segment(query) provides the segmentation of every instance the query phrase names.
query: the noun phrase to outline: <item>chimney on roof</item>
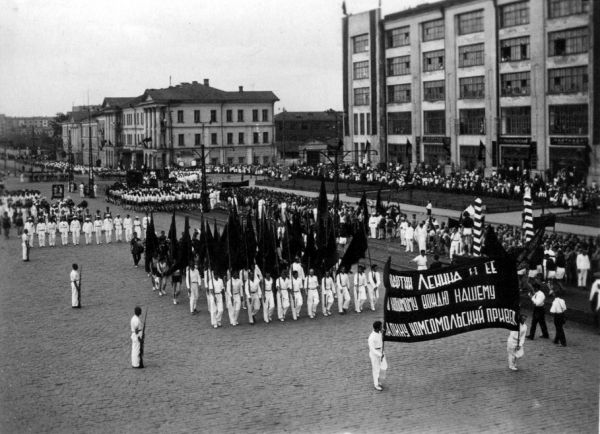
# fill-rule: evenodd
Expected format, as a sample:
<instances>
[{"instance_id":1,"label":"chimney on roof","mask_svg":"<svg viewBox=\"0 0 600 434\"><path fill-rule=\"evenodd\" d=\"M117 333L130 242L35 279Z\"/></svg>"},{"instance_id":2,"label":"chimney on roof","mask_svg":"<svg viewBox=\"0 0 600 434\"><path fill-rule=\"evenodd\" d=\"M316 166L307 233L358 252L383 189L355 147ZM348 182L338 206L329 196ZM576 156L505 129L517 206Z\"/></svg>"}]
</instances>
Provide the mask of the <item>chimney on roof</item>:
<instances>
[{"instance_id":1,"label":"chimney on roof","mask_svg":"<svg viewBox=\"0 0 600 434\"><path fill-rule=\"evenodd\" d=\"M240 93L243 92L243 86L239 86L239 91Z\"/></svg>"},{"instance_id":2,"label":"chimney on roof","mask_svg":"<svg viewBox=\"0 0 600 434\"><path fill-rule=\"evenodd\" d=\"M202 81L204 81L204 86L209 86L209 79L206 78Z\"/></svg>"}]
</instances>

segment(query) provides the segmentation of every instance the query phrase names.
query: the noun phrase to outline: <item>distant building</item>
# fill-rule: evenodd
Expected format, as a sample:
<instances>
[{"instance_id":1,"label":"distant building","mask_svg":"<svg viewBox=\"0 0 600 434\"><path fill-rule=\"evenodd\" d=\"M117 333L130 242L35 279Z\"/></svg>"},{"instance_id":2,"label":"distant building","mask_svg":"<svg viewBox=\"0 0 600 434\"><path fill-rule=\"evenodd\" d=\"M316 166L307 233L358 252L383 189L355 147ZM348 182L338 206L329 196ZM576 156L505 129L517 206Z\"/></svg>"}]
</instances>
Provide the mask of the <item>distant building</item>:
<instances>
[{"instance_id":1,"label":"distant building","mask_svg":"<svg viewBox=\"0 0 600 434\"><path fill-rule=\"evenodd\" d=\"M54 118L50 117L37 116L31 117L11 117L0 114L0 137L12 134L27 136L46 134L50 136L53 134L52 122Z\"/></svg>"},{"instance_id":2,"label":"distant building","mask_svg":"<svg viewBox=\"0 0 600 434\"><path fill-rule=\"evenodd\" d=\"M275 116L275 136L276 145L280 158L298 159L309 164L315 164L328 159L325 155L328 148L337 146L342 137L342 128L343 114L330 109L326 111L311 111L293 112L283 111Z\"/></svg>"},{"instance_id":3,"label":"distant building","mask_svg":"<svg viewBox=\"0 0 600 434\"><path fill-rule=\"evenodd\" d=\"M600 62L592 48L600 45L600 3L589 0L447 0L426 4L382 17L380 8L342 18L343 46L343 96L346 115L345 149L354 151L356 161L367 148L367 142L376 153L369 157L374 162L396 161L414 164L421 162L470 168L484 163L487 167L505 165L528 166L543 171L575 166L581 171L599 176L600 125L592 120L600 117L600 86L594 84L594 78L600 76ZM483 161L479 162L481 148Z\"/></svg>"}]
</instances>

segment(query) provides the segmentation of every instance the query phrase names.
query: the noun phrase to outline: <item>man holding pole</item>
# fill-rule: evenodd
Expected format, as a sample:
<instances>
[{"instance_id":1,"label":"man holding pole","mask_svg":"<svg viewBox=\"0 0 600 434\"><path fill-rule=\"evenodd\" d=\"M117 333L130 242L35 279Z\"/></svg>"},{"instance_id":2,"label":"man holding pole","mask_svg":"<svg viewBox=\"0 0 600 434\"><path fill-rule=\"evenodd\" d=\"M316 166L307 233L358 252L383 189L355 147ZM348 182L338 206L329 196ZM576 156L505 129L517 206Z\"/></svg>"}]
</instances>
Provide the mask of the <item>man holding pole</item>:
<instances>
[{"instance_id":1,"label":"man holding pole","mask_svg":"<svg viewBox=\"0 0 600 434\"><path fill-rule=\"evenodd\" d=\"M134 315L131 319L130 323L131 333L132 346L131 359L132 367L138 369L144 368L142 356L144 335L143 330L143 324L140 318L142 311L140 307L136 306L134 310Z\"/></svg>"},{"instance_id":2,"label":"man holding pole","mask_svg":"<svg viewBox=\"0 0 600 434\"><path fill-rule=\"evenodd\" d=\"M375 321L373 324L373 330L368 338L369 354L371 362L374 388L379 391L383 390L380 380L383 380L387 366L383 353L383 342L381 330L382 328L382 321Z\"/></svg>"}]
</instances>

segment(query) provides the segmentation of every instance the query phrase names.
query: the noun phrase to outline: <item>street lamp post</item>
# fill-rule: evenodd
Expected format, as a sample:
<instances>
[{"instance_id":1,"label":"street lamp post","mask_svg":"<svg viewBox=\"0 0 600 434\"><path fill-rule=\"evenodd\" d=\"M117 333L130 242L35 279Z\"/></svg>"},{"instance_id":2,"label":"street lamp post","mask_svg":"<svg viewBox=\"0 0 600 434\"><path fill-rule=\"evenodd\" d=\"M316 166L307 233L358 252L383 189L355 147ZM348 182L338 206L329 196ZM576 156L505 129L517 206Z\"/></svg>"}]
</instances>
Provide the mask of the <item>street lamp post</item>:
<instances>
[{"instance_id":1,"label":"street lamp post","mask_svg":"<svg viewBox=\"0 0 600 434\"><path fill-rule=\"evenodd\" d=\"M95 198L94 191L94 186L93 159L91 127L91 114L90 107L88 104L88 142L89 174L88 190L88 194L90 198Z\"/></svg>"}]
</instances>

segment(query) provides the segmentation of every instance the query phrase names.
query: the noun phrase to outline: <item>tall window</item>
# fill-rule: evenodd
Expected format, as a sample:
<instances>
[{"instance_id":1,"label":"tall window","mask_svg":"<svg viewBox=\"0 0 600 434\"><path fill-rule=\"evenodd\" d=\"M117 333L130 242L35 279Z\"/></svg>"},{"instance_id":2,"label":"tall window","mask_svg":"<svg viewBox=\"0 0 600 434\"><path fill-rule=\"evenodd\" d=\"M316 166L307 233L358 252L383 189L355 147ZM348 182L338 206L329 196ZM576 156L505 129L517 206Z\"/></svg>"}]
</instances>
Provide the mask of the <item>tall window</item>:
<instances>
[{"instance_id":1,"label":"tall window","mask_svg":"<svg viewBox=\"0 0 600 434\"><path fill-rule=\"evenodd\" d=\"M549 56L560 56L587 52L589 48L588 27L582 27L580 28L572 29L549 33L548 37L549 39L548 46Z\"/></svg>"},{"instance_id":2,"label":"tall window","mask_svg":"<svg viewBox=\"0 0 600 434\"><path fill-rule=\"evenodd\" d=\"M529 3L528 1L506 4L500 8L500 13L501 27L509 27L518 25L529 24Z\"/></svg>"},{"instance_id":3,"label":"tall window","mask_svg":"<svg viewBox=\"0 0 600 434\"><path fill-rule=\"evenodd\" d=\"M468 77L459 79L460 89L460 99L480 99L484 98L484 76L477 76L473 77Z\"/></svg>"},{"instance_id":4,"label":"tall window","mask_svg":"<svg viewBox=\"0 0 600 434\"><path fill-rule=\"evenodd\" d=\"M502 117L501 134L506 135L531 135L531 107L527 106L525 107L512 107L502 108Z\"/></svg>"},{"instance_id":5,"label":"tall window","mask_svg":"<svg viewBox=\"0 0 600 434\"><path fill-rule=\"evenodd\" d=\"M530 74L529 70L524 72L501 74L501 96L505 97L520 96L525 96L530 95Z\"/></svg>"},{"instance_id":6,"label":"tall window","mask_svg":"<svg viewBox=\"0 0 600 434\"><path fill-rule=\"evenodd\" d=\"M177 122L179 123L183 123L184 121L184 114L183 110L178 110L177 113Z\"/></svg>"},{"instance_id":7,"label":"tall window","mask_svg":"<svg viewBox=\"0 0 600 434\"><path fill-rule=\"evenodd\" d=\"M387 86L388 103L405 103L411 101L411 84L409 83L407 84L391 85Z\"/></svg>"},{"instance_id":8,"label":"tall window","mask_svg":"<svg viewBox=\"0 0 600 434\"><path fill-rule=\"evenodd\" d=\"M263 109L262 112L262 121L264 122L268 122L269 120L269 113L268 109Z\"/></svg>"},{"instance_id":9,"label":"tall window","mask_svg":"<svg viewBox=\"0 0 600 434\"><path fill-rule=\"evenodd\" d=\"M366 133L367 135L371 135L371 115L372 114L368 113L366 115Z\"/></svg>"},{"instance_id":10,"label":"tall window","mask_svg":"<svg viewBox=\"0 0 600 434\"><path fill-rule=\"evenodd\" d=\"M387 58L387 76L394 76L405 75L410 74L410 56L401 56L399 57Z\"/></svg>"},{"instance_id":11,"label":"tall window","mask_svg":"<svg viewBox=\"0 0 600 434\"><path fill-rule=\"evenodd\" d=\"M550 134L559 135L588 135L588 104L580 104L578 105L553 105L549 106Z\"/></svg>"},{"instance_id":12,"label":"tall window","mask_svg":"<svg viewBox=\"0 0 600 434\"><path fill-rule=\"evenodd\" d=\"M445 116L445 111L442 110L438 111L423 111L424 127L424 134L444 135L446 132L445 125L446 121Z\"/></svg>"},{"instance_id":13,"label":"tall window","mask_svg":"<svg viewBox=\"0 0 600 434\"><path fill-rule=\"evenodd\" d=\"M354 91L354 105L369 105L370 101L369 94L369 89L368 87L364 87L362 88L355 88Z\"/></svg>"},{"instance_id":14,"label":"tall window","mask_svg":"<svg viewBox=\"0 0 600 434\"><path fill-rule=\"evenodd\" d=\"M445 99L445 80L438 80L434 81L427 81L423 82L423 91L424 95L423 97L424 101L439 101Z\"/></svg>"},{"instance_id":15,"label":"tall window","mask_svg":"<svg viewBox=\"0 0 600 434\"><path fill-rule=\"evenodd\" d=\"M242 110L238 110L237 113L237 121L240 122L244 122L244 111Z\"/></svg>"},{"instance_id":16,"label":"tall window","mask_svg":"<svg viewBox=\"0 0 600 434\"><path fill-rule=\"evenodd\" d=\"M444 19L439 19L437 20L430 21L422 23L423 39L424 42L433 40L442 39L444 38Z\"/></svg>"},{"instance_id":17,"label":"tall window","mask_svg":"<svg viewBox=\"0 0 600 434\"><path fill-rule=\"evenodd\" d=\"M359 53L368 51L369 47L369 35L367 34L364 34L353 37L353 53Z\"/></svg>"},{"instance_id":18,"label":"tall window","mask_svg":"<svg viewBox=\"0 0 600 434\"><path fill-rule=\"evenodd\" d=\"M514 38L502 40L500 43L500 52L501 62L506 62L526 60L530 57L529 51L530 43L530 39L528 35L524 37Z\"/></svg>"},{"instance_id":19,"label":"tall window","mask_svg":"<svg viewBox=\"0 0 600 434\"><path fill-rule=\"evenodd\" d=\"M369 62L367 61L360 61L362 62L357 62L353 63L353 79L356 80L369 78Z\"/></svg>"},{"instance_id":20,"label":"tall window","mask_svg":"<svg viewBox=\"0 0 600 434\"><path fill-rule=\"evenodd\" d=\"M458 15L458 27L459 35L470 34L470 33L481 32L483 31L483 10L479 10L471 12Z\"/></svg>"},{"instance_id":21,"label":"tall window","mask_svg":"<svg viewBox=\"0 0 600 434\"><path fill-rule=\"evenodd\" d=\"M210 122L214 123L217 122L217 111L215 110L211 110L210 113Z\"/></svg>"},{"instance_id":22,"label":"tall window","mask_svg":"<svg viewBox=\"0 0 600 434\"><path fill-rule=\"evenodd\" d=\"M464 135L485 135L485 109L460 109L459 112L459 134Z\"/></svg>"},{"instance_id":23,"label":"tall window","mask_svg":"<svg viewBox=\"0 0 600 434\"><path fill-rule=\"evenodd\" d=\"M412 112L406 111L408 112L388 112L388 117L387 121L388 129L388 134L405 135L412 134L412 126L411 124Z\"/></svg>"},{"instance_id":24,"label":"tall window","mask_svg":"<svg viewBox=\"0 0 600 434\"><path fill-rule=\"evenodd\" d=\"M231 110L226 110L226 121L229 122L233 122L233 111Z\"/></svg>"},{"instance_id":25,"label":"tall window","mask_svg":"<svg viewBox=\"0 0 600 434\"><path fill-rule=\"evenodd\" d=\"M364 113L360 113L360 124L359 122L360 130L360 135L364 135L365 133L365 117Z\"/></svg>"},{"instance_id":26,"label":"tall window","mask_svg":"<svg viewBox=\"0 0 600 434\"><path fill-rule=\"evenodd\" d=\"M588 73L587 66L577 66L579 67L552 69L548 69L548 91L550 94L565 93L572 93L587 92L588 88Z\"/></svg>"},{"instance_id":27,"label":"tall window","mask_svg":"<svg viewBox=\"0 0 600 434\"><path fill-rule=\"evenodd\" d=\"M217 133L211 133L211 144L213 145L217 145L218 143L218 137Z\"/></svg>"},{"instance_id":28,"label":"tall window","mask_svg":"<svg viewBox=\"0 0 600 434\"><path fill-rule=\"evenodd\" d=\"M548 2L549 18L556 18L576 14L589 13L590 0L549 0Z\"/></svg>"},{"instance_id":29,"label":"tall window","mask_svg":"<svg viewBox=\"0 0 600 434\"><path fill-rule=\"evenodd\" d=\"M269 143L269 133L267 132L263 132L262 137L263 135L263 143L265 144Z\"/></svg>"},{"instance_id":30,"label":"tall window","mask_svg":"<svg viewBox=\"0 0 600 434\"><path fill-rule=\"evenodd\" d=\"M259 143L259 139L260 137L258 132L254 132L253 135L253 144L257 144Z\"/></svg>"},{"instance_id":31,"label":"tall window","mask_svg":"<svg viewBox=\"0 0 600 434\"><path fill-rule=\"evenodd\" d=\"M244 144L244 134L245 133L241 132L239 133L238 134L238 143L240 144Z\"/></svg>"},{"instance_id":32,"label":"tall window","mask_svg":"<svg viewBox=\"0 0 600 434\"><path fill-rule=\"evenodd\" d=\"M437 50L423 53L423 71L433 71L437 70L444 69L444 50Z\"/></svg>"},{"instance_id":33,"label":"tall window","mask_svg":"<svg viewBox=\"0 0 600 434\"><path fill-rule=\"evenodd\" d=\"M481 44L476 44L463 46L459 47L459 67L464 67L475 66L484 64L484 43L479 43Z\"/></svg>"},{"instance_id":34,"label":"tall window","mask_svg":"<svg viewBox=\"0 0 600 434\"><path fill-rule=\"evenodd\" d=\"M353 115L353 133L354 135L358 135L358 128L359 126L358 115L359 114L355 113Z\"/></svg>"},{"instance_id":35,"label":"tall window","mask_svg":"<svg viewBox=\"0 0 600 434\"><path fill-rule=\"evenodd\" d=\"M386 47L390 48L409 45L410 43L409 26L399 28L391 29L386 31Z\"/></svg>"},{"instance_id":36,"label":"tall window","mask_svg":"<svg viewBox=\"0 0 600 434\"><path fill-rule=\"evenodd\" d=\"M200 110L194 110L194 123L200 123Z\"/></svg>"},{"instance_id":37,"label":"tall window","mask_svg":"<svg viewBox=\"0 0 600 434\"><path fill-rule=\"evenodd\" d=\"M178 137L178 146L182 147L185 146L185 141L184 134L179 134Z\"/></svg>"},{"instance_id":38,"label":"tall window","mask_svg":"<svg viewBox=\"0 0 600 434\"><path fill-rule=\"evenodd\" d=\"M194 145L196 146L200 146L201 144L201 134L195 134L194 137Z\"/></svg>"},{"instance_id":39,"label":"tall window","mask_svg":"<svg viewBox=\"0 0 600 434\"><path fill-rule=\"evenodd\" d=\"M233 133L227 133L227 144L231 145L232 143L233 145Z\"/></svg>"}]
</instances>

